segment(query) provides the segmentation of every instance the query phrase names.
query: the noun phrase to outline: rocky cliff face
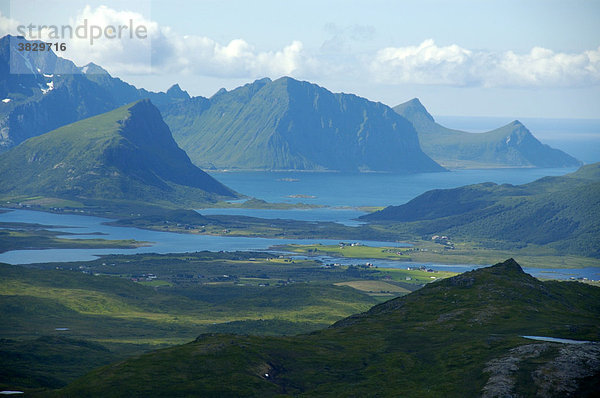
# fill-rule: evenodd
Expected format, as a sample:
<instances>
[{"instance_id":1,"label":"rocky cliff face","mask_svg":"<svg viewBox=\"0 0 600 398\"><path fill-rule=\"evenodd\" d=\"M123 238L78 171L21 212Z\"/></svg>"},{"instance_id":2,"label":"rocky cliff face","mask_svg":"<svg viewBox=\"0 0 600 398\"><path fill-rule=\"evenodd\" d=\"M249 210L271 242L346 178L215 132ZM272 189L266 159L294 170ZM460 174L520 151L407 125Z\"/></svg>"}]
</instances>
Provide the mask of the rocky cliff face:
<instances>
[{"instance_id":1,"label":"rocky cliff face","mask_svg":"<svg viewBox=\"0 0 600 398\"><path fill-rule=\"evenodd\" d=\"M440 171L444 170L421 151L416 133L411 124L381 103L375 103L353 95L332 93L322 87L285 77L274 81L263 79L229 92L221 91L201 105L196 101L189 101L162 109L166 120L172 130L175 138L196 164L206 167L247 169L279 169L414 172Z\"/></svg>"}]
</instances>

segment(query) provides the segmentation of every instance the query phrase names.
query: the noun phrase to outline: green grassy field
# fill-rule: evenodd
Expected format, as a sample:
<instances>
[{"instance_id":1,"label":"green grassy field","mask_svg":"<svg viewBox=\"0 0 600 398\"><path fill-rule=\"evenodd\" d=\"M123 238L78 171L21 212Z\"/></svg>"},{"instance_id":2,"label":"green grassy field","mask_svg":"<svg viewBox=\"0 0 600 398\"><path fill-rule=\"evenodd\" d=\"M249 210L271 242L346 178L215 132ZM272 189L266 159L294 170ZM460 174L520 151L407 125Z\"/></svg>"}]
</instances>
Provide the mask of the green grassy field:
<instances>
[{"instance_id":1,"label":"green grassy field","mask_svg":"<svg viewBox=\"0 0 600 398\"><path fill-rule=\"evenodd\" d=\"M506 374L508 390L527 396L563 396L555 383L565 383L560 375L567 371L574 396L595 396L599 367L581 362L577 353L585 349L597 356L600 351L592 344L576 346L527 340L522 335L548 336L597 341L600 335L600 291L594 287L575 282L540 281L524 273L512 259L494 267L477 270L431 284L409 295L388 301L317 332L295 336L238 336L227 334L200 335L194 342L157 351L95 370L55 395L71 397L92 394L123 398L133 393L139 396L193 396L199 392L206 396L254 396L258 397L301 396L337 397L342 396L479 397L493 375ZM505 369L493 370L488 366L498 360L507 360ZM534 347L541 355L528 354ZM559 359L556 370L550 365Z\"/></svg>"},{"instance_id":2,"label":"green grassy field","mask_svg":"<svg viewBox=\"0 0 600 398\"><path fill-rule=\"evenodd\" d=\"M372 296L392 296L395 294L402 293L407 294L411 292L407 289L388 282L380 281L363 280L354 281L340 282L334 285L341 286L348 286L360 291L365 292Z\"/></svg>"},{"instance_id":3,"label":"green grassy field","mask_svg":"<svg viewBox=\"0 0 600 398\"><path fill-rule=\"evenodd\" d=\"M375 247L364 245L358 245L354 246L346 245L326 245L316 244L306 245L295 244L278 246L277 249L281 250L310 255L331 255L349 258L378 259L389 259L403 261L410 261L410 257L407 248L389 247Z\"/></svg>"},{"instance_id":4,"label":"green grassy field","mask_svg":"<svg viewBox=\"0 0 600 398\"><path fill-rule=\"evenodd\" d=\"M229 333L271 335L292 335L321 329L349 315L366 310L384 300L411 292L430 280L428 275L420 278L415 274L408 282L402 270L377 270L354 267L327 268L313 261L296 261L265 253L223 253L202 252L168 255L146 254L123 256L106 256L94 261L85 262L36 264L28 268L4 264L0 265L0 310L3 315L0 332L5 360L0 365L0 388L33 391L37 389L59 387L97 366L152 349L190 342L202 333ZM51 367L56 347L64 347L65 366ZM369 284L388 287L382 295L364 289Z\"/></svg>"},{"instance_id":5,"label":"green grassy field","mask_svg":"<svg viewBox=\"0 0 600 398\"><path fill-rule=\"evenodd\" d=\"M494 263L498 258L515 257L524 267L549 268L569 268L600 267L600 259L573 255L558 255L555 250L543 246L529 245L524 248L509 250L486 248L476 244L467 242L452 243L452 248L446 245L435 243L429 240L411 240L412 247L408 248L388 247L375 247L364 245L355 246L327 245L314 244L302 245L297 244L276 246L277 249L310 256L327 255L354 258L394 260L401 262L408 262L454 264L465 264L488 265Z\"/></svg>"}]
</instances>

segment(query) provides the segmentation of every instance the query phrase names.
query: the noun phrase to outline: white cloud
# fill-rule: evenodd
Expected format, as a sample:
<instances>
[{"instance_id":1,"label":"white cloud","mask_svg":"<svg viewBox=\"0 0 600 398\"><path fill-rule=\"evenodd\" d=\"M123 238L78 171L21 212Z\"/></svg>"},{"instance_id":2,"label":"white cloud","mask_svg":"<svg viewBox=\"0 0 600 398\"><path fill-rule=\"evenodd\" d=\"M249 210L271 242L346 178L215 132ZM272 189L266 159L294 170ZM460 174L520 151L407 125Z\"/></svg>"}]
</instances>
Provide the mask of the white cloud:
<instances>
[{"instance_id":1,"label":"white cloud","mask_svg":"<svg viewBox=\"0 0 600 398\"><path fill-rule=\"evenodd\" d=\"M82 26L85 22L89 26L99 27L103 32L102 36L92 41L90 37L91 33L86 38L76 37L67 41L67 51L60 55L72 60L78 65L82 65L92 62L96 63L106 68L113 73L151 73L152 36L160 31L158 24L145 18L142 14L129 11L118 11L105 6L100 6L94 9L87 5L75 17L70 19L69 23L74 27ZM110 29L109 34L117 37L111 38L105 36L106 28L112 27L116 29ZM138 27L143 27L139 34L131 33L131 26L134 30ZM118 27L127 27L122 30Z\"/></svg>"},{"instance_id":2,"label":"white cloud","mask_svg":"<svg viewBox=\"0 0 600 398\"><path fill-rule=\"evenodd\" d=\"M225 77L254 77L288 75L301 75L314 68L314 60L303 53L303 44L298 41L294 41L280 50L274 51L259 52L249 43L241 39L235 39L224 45L206 37L190 36L179 38L170 34L166 39L165 45L170 45L173 50L172 59L163 59L160 68L167 71L182 70L189 73L195 73L212 76ZM155 57L160 58L161 49L157 49Z\"/></svg>"},{"instance_id":3,"label":"white cloud","mask_svg":"<svg viewBox=\"0 0 600 398\"><path fill-rule=\"evenodd\" d=\"M381 83L396 84L404 83L438 85L498 87L577 87L600 84L600 48L573 54L557 53L552 50L536 47L526 54L518 54L511 51L497 53L464 49L456 44L448 46L438 46L432 39L423 41L419 46L390 47L379 50L368 66L374 79Z\"/></svg>"},{"instance_id":4,"label":"white cloud","mask_svg":"<svg viewBox=\"0 0 600 398\"><path fill-rule=\"evenodd\" d=\"M465 85L469 77L468 70L472 52L455 45L444 47L438 47L433 40L426 40L418 46L396 47L390 47L379 50L371 64L371 70L377 80L384 82L400 83Z\"/></svg>"},{"instance_id":5,"label":"white cloud","mask_svg":"<svg viewBox=\"0 0 600 398\"><path fill-rule=\"evenodd\" d=\"M87 5L68 21L71 26L94 25L104 30L107 26L144 26L147 39L131 38L127 29L121 39L98 38L91 45L89 36L84 38L60 39L67 43L67 51L57 53L81 66L93 61L115 75L152 74L185 74L220 78L249 79L268 76L274 78L284 75L321 81L328 79L353 81L359 79L369 83L439 85L466 87L582 87L600 84L600 47L578 53L564 53L536 47L525 53L484 51L464 48L457 44L439 46L431 39L414 46L390 47L372 51L371 43L366 50L354 51L359 41L372 41L375 31L373 26L352 25L348 26L326 25L324 30L330 36L319 49L307 50L301 41L293 41L279 49L260 50L241 37L224 43L205 36L195 35L184 36L145 17L141 13L117 10L104 6L93 8ZM0 34L15 33L18 22L0 14ZM42 39L53 41L47 28L42 34Z\"/></svg>"},{"instance_id":6,"label":"white cloud","mask_svg":"<svg viewBox=\"0 0 600 398\"><path fill-rule=\"evenodd\" d=\"M61 55L81 65L93 62L102 66L114 74L130 73L186 73L220 77L252 78L256 77L290 75L299 76L316 68L316 60L306 55L301 41L294 41L281 49L274 51L258 51L250 44L242 39L235 39L226 44L222 44L208 37L200 36L181 36L168 27L159 26L156 22L147 19L139 13L115 10L104 6L93 8L87 6L69 21L72 26L80 26L85 23L89 26L98 26L103 30L108 26L145 26L148 39L131 38L127 33L120 39L110 39L103 36L94 40L92 45L89 37L66 40L68 50ZM44 38L48 38L49 31L44 31Z\"/></svg>"},{"instance_id":7,"label":"white cloud","mask_svg":"<svg viewBox=\"0 0 600 398\"><path fill-rule=\"evenodd\" d=\"M18 26L19 22L15 20L5 16L0 12L0 37L4 36L8 34L15 34Z\"/></svg>"},{"instance_id":8,"label":"white cloud","mask_svg":"<svg viewBox=\"0 0 600 398\"><path fill-rule=\"evenodd\" d=\"M204 36L182 36L174 32L170 27L162 26L136 12L116 10L105 6L95 7L85 6L75 17L69 19L69 25L74 29L86 24L88 34L83 38L74 33L71 38L60 35L58 40L55 31L46 27L40 33L36 28L30 39L67 42L67 50L56 54L74 62L79 66L92 62L100 65L113 74L140 74L185 73L216 77L239 78L250 78L287 75L299 77L309 75L318 69L318 61L306 54L302 42L294 41L280 49L268 51L257 51L253 45L242 39L236 39L224 44ZM15 34L18 23L0 14L0 32ZM108 26L116 27L127 26L122 32L121 38L107 38L104 33ZM146 38L131 37L129 26L145 28ZM91 25L98 33L101 29L103 34L91 40ZM62 26L58 26L59 33Z\"/></svg>"}]
</instances>

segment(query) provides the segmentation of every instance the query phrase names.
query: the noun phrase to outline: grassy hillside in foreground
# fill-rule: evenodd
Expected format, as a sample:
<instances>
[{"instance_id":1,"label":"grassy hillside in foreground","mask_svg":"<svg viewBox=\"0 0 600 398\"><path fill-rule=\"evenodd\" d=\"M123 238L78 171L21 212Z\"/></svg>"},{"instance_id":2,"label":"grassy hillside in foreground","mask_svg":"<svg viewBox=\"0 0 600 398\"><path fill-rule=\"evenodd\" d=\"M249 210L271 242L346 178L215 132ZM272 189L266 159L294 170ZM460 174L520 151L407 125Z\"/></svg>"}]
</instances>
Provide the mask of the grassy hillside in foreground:
<instances>
[{"instance_id":1,"label":"grassy hillside in foreground","mask_svg":"<svg viewBox=\"0 0 600 398\"><path fill-rule=\"evenodd\" d=\"M94 117L77 122L28 140L7 152L0 154L0 196L5 197L38 196L88 202L96 200L129 201L144 203L172 205L196 205L221 199L238 197L235 193L192 164L185 152L177 146L159 112L148 100L143 100Z\"/></svg>"},{"instance_id":2,"label":"grassy hillside in foreground","mask_svg":"<svg viewBox=\"0 0 600 398\"><path fill-rule=\"evenodd\" d=\"M247 337L219 334L201 335L193 343L157 351L95 370L58 392L61 397L92 396L117 397L148 396L212 396L216 397L251 396L360 396L455 397L478 396L485 392L489 396L533 396L537 394L547 397L592 396L597 387L597 377L600 373L600 348L597 344L567 345L526 340L523 335L547 336L598 341L600 337L600 289L575 282L542 282L524 273L513 259L491 267L470 272L429 285L409 295L380 304L366 312L340 321L328 329L294 337Z\"/></svg>"},{"instance_id":3,"label":"grassy hillside in foreground","mask_svg":"<svg viewBox=\"0 0 600 398\"><path fill-rule=\"evenodd\" d=\"M392 108L398 113L410 121L416 129L423 151L445 167L456 168L522 167L571 167L580 166L581 162L564 152L541 143L523 124L516 120L506 125L491 131L483 133L471 133L447 128L435 122L433 118L417 98Z\"/></svg>"},{"instance_id":4,"label":"grassy hillside in foreground","mask_svg":"<svg viewBox=\"0 0 600 398\"><path fill-rule=\"evenodd\" d=\"M492 183L472 185L451 189L429 191L400 206L391 206L360 218L373 222L390 224L387 229L414 233L429 239L434 234L442 234L471 241L481 241L490 247L504 249L522 248L530 244L548 247L556 251L557 255L570 254L600 258L600 163L584 166L574 173L556 177L545 177L530 183L516 186L508 184L499 185Z\"/></svg>"},{"instance_id":5,"label":"grassy hillside in foreground","mask_svg":"<svg viewBox=\"0 0 600 398\"><path fill-rule=\"evenodd\" d=\"M222 253L203 252L178 254L113 255L86 262L37 264L30 268L0 264L0 311L2 315L0 326L0 390L27 390L60 387L98 366L149 350L192 341L200 333L219 332L268 335L291 335L323 328L351 314L366 310L375 304L417 289L431 278L423 272L400 270L376 270L357 267L326 268L313 261L295 261L264 253ZM411 281L406 283L406 276L411 276Z\"/></svg>"}]
</instances>

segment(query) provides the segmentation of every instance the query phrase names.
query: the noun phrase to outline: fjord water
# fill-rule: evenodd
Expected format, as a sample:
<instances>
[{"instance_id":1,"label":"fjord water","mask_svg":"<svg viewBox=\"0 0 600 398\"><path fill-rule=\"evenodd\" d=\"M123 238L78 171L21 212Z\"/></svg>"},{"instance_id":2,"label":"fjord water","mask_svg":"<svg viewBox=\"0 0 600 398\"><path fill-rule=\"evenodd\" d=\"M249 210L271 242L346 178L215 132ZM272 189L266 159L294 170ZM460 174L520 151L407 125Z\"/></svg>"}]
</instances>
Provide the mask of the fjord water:
<instances>
[{"instance_id":1,"label":"fjord water","mask_svg":"<svg viewBox=\"0 0 600 398\"><path fill-rule=\"evenodd\" d=\"M308 240L294 239L277 239L234 237L186 234L153 231L134 228L105 225L111 220L98 217L66 214L57 214L27 210L11 210L0 214L0 222L35 223L54 226L53 230L71 233L80 235L66 235L67 238L77 238L134 239L140 241L153 242L152 246L124 249L109 248L105 249L56 249L34 250L17 250L0 253L0 263L25 264L50 262L63 263L73 261L86 261L95 259L102 255L148 253L177 253L201 251L246 251L265 250L276 245L303 243L338 244L339 240L313 239ZM358 259L321 256L312 258L327 263L338 263L346 265L369 262L381 268L399 268L424 266L431 269L458 272L468 271L482 266L467 264L456 264L408 263L379 259ZM567 279L571 277L600 280L600 267L577 269L555 269L525 268L526 272L540 278ZM395 242L357 241L372 246L393 246L402 247L408 245ZM307 258L303 256L293 256L297 258Z\"/></svg>"},{"instance_id":2,"label":"fjord water","mask_svg":"<svg viewBox=\"0 0 600 398\"><path fill-rule=\"evenodd\" d=\"M338 240L313 239L309 240L293 239L280 239L229 237L161 232L125 227L118 227L104 224L112 220L97 217L65 214L57 214L27 210L11 210L0 214L0 222L35 223L54 226L53 230L66 232L80 235L66 235L67 238L77 238L134 239L140 241L152 242L154 245L129 249L56 249L34 250L17 250L0 253L0 262L12 264L25 264L49 262L62 263L72 261L86 261L95 259L102 255L148 253L178 253L208 250L213 251L243 251L264 250L276 245L301 243L338 244ZM423 266L437 270L456 272L468 271L482 266L467 264L439 264L410 262L410 263L379 259L358 259L322 256L310 258L320 260L324 263L338 263L346 265L369 262L379 267L388 268L404 268L408 265L415 267ZM567 279L571 277L600 280L600 267L577 269L553 269L525 268L526 272L540 278ZM401 243L372 241L357 241L372 246L408 246ZM293 256L297 258L308 258L304 256Z\"/></svg>"},{"instance_id":3,"label":"fjord water","mask_svg":"<svg viewBox=\"0 0 600 398\"><path fill-rule=\"evenodd\" d=\"M333 221L349 224L356 223L355 218L364 213L355 206L384 206L388 204L401 204L430 189L455 187L461 185L491 181L498 183L523 184L548 175L563 175L575 169L489 169L485 170L468 170L410 175L370 173L357 174L306 172L246 172L212 173L223 183L239 192L272 202L296 203L300 201L329 207L310 209L278 210L236 209L200 209L201 214L232 214L311 221ZM31 223L59 226L55 230L78 234L99 233L103 235L70 235L66 237L81 238L129 239L152 242L153 246L130 249L60 249L11 251L0 254L0 262L19 264L47 262L83 261L93 259L98 255L114 254L159 253L212 250L210 251L263 250L277 244L296 243L338 243L338 240L302 240L228 237L170 233L104 225L109 220L97 217L48 213L25 210L15 210L0 214L0 221ZM567 278L571 276L598 279L600 270L590 268L579 270L527 270L536 276ZM381 260L323 258L325 262L360 263L367 261L380 266L405 268L406 264ZM423 264L431 268L458 271L469 270L476 267L469 265ZM362 242L372 246L397 245L401 244L386 242Z\"/></svg>"},{"instance_id":4,"label":"fjord water","mask_svg":"<svg viewBox=\"0 0 600 398\"><path fill-rule=\"evenodd\" d=\"M0 253L0 262L15 264L24 264L42 262L54 262L85 261L95 259L98 255L119 254L154 253L175 253L201 251L242 251L263 250L275 245L285 244L306 243L337 244L339 240L315 239L308 240L296 239L280 239L214 236L208 235L184 234L154 231L128 227L119 227L104 224L113 220L97 217L66 214L57 214L27 210L11 210L0 214L0 222L33 223L55 226L51 230L69 233L75 235L65 235L61 237L83 239L99 238L112 240L129 239L149 242L153 245L128 249L118 249L114 248L98 249L55 249L33 250L17 250ZM403 247L407 244L372 241L356 241L373 246L391 246Z\"/></svg>"},{"instance_id":5,"label":"fjord water","mask_svg":"<svg viewBox=\"0 0 600 398\"><path fill-rule=\"evenodd\" d=\"M507 183L515 185L527 183L542 177L562 175L575 171L576 168L504 168L500 169L459 170L437 173L404 174L382 173L349 173L292 171L288 172L214 172L210 174L227 186L248 196L259 198L270 202L303 203L336 207L351 207L400 205L429 190L451 188L471 184L490 182L501 184Z\"/></svg>"}]
</instances>

